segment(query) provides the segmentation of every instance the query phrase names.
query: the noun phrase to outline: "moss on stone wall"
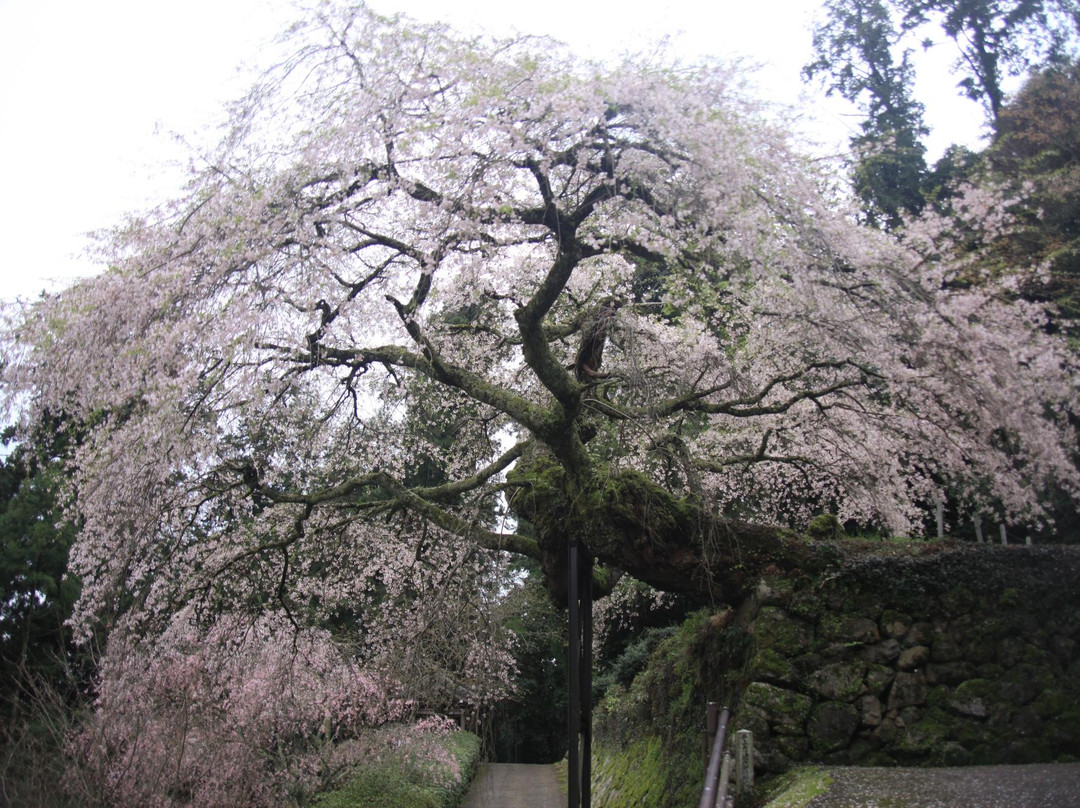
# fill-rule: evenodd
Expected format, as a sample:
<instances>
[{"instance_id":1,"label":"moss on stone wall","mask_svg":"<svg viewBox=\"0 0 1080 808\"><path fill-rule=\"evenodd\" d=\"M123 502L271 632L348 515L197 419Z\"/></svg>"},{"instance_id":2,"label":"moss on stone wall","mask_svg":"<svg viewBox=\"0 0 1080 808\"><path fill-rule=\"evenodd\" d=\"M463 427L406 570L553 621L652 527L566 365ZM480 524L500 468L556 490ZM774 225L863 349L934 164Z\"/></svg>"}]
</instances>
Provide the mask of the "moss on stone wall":
<instances>
[{"instance_id":1,"label":"moss on stone wall","mask_svg":"<svg viewBox=\"0 0 1080 808\"><path fill-rule=\"evenodd\" d=\"M657 645L645 669L627 686L613 685L598 706L595 718L596 742L594 748L593 804L599 808L623 808L632 804L660 808L688 808L697 804L704 778L704 735L705 705L709 700L730 704L742 687L741 673L749 656L749 635L704 611L693 613L676 631Z\"/></svg>"},{"instance_id":2,"label":"moss on stone wall","mask_svg":"<svg viewBox=\"0 0 1080 808\"><path fill-rule=\"evenodd\" d=\"M805 581L795 590L766 583L744 611L755 646L735 727L754 730L759 769L777 773L803 761L849 764L961 765L979 763L1024 763L1080 757L1080 556L1073 547L1011 548L967 546L922 556L861 558L825 581Z\"/></svg>"},{"instance_id":3,"label":"moss on stone wall","mask_svg":"<svg viewBox=\"0 0 1080 808\"><path fill-rule=\"evenodd\" d=\"M992 547L971 545L912 554L861 558L826 578L767 578L732 620L712 620L708 612L698 612L654 651L648 666L626 687L613 687L598 710L596 767L599 807L645 804L676 808L697 804L704 762L702 735L705 703L712 700L737 706L730 731L746 728L754 732L757 770L773 774L806 762L869 765L953 765L1043 762L1080 759L1080 547ZM652 795L643 804L625 798L638 793Z\"/></svg>"}]
</instances>

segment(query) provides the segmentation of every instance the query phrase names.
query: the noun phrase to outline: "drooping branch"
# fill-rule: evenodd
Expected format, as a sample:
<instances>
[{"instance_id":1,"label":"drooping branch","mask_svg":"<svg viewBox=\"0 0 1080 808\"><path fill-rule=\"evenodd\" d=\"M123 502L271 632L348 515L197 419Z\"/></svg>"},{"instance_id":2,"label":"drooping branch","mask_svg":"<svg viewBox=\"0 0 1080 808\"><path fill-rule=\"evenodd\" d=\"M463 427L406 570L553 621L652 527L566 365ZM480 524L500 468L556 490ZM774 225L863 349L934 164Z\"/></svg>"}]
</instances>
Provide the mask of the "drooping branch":
<instances>
[{"instance_id":1,"label":"drooping branch","mask_svg":"<svg viewBox=\"0 0 1080 808\"><path fill-rule=\"evenodd\" d=\"M873 369L852 360L811 362L793 372L778 374L769 379L753 393L722 401L710 401L709 397L729 387L725 384L690 392L649 407L629 407L626 412L635 417L666 417L679 412L695 412L746 418L785 413L801 402L807 400L816 401L850 388L864 386L879 375ZM846 368L857 370L858 375L794 393L774 403L763 404L773 390L803 379L814 370L841 370Z\"/></svg>"},{"instance_id":2,"label":"drooping branch","mask_svg":"<svg viewBox=\"0 0 1080 808\"><path fill-rule=\"evenodd\" d=\"M470 491L479 489L493 477L504 471L528 449L530 442L524 440L472 475L440 486L409 488L384 471L377 470L320 490L307 492L289 491L260 482L256 468L250 465L239 468L252 495L277 504L301 504L305 506L307 517L316 506L336 505L354 508L373 506L383 509L391 502L419 514L432 523L485 549L510 552L539 559L539 550L534 540L512 533L500 533L481 527L477 522L464 519L439 504Z\"/></svg>"},{"instance_id":3,"label":"drooping branch","mask_svg":"<svg viewBox=\"0 0 1080 808\"><path fill-rule=\"evenodd\" d=\"M456 389L475 399L507 415L537 435L543 430L548 415L540 408L504 387L492 383L479 374L445 361L432 347L424 346L425 356L396 345L348 349L325 347L316 355L272 343L260 343L257 347L282 353L303 370L319 366L333 366L363 371L375 365L405 368L415 371L432 380Z\"/></svg>"}]
</instances>

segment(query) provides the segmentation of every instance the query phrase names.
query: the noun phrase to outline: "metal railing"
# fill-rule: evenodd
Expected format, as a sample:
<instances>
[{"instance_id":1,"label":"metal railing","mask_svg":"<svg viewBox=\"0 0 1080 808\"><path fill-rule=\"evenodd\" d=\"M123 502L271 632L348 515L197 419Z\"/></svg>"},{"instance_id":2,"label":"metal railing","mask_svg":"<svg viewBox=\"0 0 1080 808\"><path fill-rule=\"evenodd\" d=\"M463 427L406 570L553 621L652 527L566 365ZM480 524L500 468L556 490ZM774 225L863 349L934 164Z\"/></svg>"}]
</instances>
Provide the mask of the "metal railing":
<instances>
[{"instance_id":1,"label":"metal railing","mask_svg":"<svg viewBox=\"0 0 1080 808\"><path fill-rule=\"evenodd\" d=\"M725 706L719 712L717 703L709 701L707 716L707 732L712 742L705 782L698 808L724 808L727 799L728 776L722 776L722 770L728 768L722 765L723 750L730 710Z\"/></svg>"}]
</instances>

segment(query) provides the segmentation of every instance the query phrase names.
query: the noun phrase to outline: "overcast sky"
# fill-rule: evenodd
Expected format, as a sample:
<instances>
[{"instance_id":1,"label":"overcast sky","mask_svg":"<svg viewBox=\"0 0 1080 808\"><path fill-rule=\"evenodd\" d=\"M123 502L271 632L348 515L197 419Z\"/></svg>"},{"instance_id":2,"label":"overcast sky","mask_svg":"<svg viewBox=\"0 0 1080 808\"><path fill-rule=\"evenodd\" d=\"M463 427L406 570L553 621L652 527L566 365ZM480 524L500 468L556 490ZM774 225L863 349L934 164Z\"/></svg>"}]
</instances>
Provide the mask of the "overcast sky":
<instances>
[{"instance_id":1,"label":"overcast sky","mask_svg":"<svg viewBox=\"0 0 1080 808\"><path fill-rule=\"evenodd\" d=\"M0 298L34 296L94 267L79 256L88 231L117 223L126 212L142 209L173 194L183 176L174 165L185 161L186 148L173 134L194 142L205 140L224 103L247 88L253 68L265 62L273 36L298 15L288 0L186 0L182 3L153 0L0 0ZM373 0L370 5L384 13L399 11L422 20L441 20L467 31L544 34L561 40L586 57L603 58L645 48L666 35L680 54L747 58L762 66L753 79L763 99L802 107L804 116L818 121L810 129L812 137L838 147L858 122L843 105L824 102L819 91L802 87L799 72L811 53L811 27L818 4L801 0L648 0L548 0L532 5L496 0ZM977 106L956 96L954 79L945 74L950 57L944 52L924 57L917 96L927 104L933 157L952 141L977 146L981 117Z\"/></svg>"}]
</instances>

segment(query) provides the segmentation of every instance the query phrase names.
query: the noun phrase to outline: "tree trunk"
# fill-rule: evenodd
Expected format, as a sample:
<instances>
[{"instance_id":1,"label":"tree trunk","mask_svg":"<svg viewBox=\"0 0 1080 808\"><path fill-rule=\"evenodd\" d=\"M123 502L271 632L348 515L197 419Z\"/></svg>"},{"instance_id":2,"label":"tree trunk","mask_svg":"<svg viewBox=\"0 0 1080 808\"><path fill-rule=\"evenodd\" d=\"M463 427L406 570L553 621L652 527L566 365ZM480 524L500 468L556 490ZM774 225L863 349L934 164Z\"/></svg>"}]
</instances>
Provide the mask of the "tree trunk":
<instances>
[{"instance_id":1,"label":"tree trunk","mask_svg":"<svg viewBox=\"0 0 1080 808\"><path fill-rule=\"evenodd\" d=\"M545 458L532 458L509 476L517 491L510 501L517 515L535 528L547 585L556 603L566 604L566 548L571 540L577 540L603 565L594 572L594 589L600 595L618 580L613 571L622 571L663 591L687 594L703 603L734 602L747 595L762 575L771 572L817 569L838 557L835 543L816 543L781 527L723 519L694 496L675 496L636 471L625 471L605 475L593 474L583 483L571 484L561 466Z\"/></svg>"}]
</instances>

